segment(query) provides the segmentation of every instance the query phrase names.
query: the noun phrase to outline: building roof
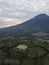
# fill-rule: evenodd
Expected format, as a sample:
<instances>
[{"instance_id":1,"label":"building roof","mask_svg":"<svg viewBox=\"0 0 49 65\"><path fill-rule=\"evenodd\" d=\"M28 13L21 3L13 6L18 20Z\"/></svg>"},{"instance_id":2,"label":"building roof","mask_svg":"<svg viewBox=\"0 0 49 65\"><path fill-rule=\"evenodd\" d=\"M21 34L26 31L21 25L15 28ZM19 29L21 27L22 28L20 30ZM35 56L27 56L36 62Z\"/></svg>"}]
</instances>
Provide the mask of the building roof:
<instances>
[{"instance_id":1,"label":"building roof","mask_svg":"<svg viewBox=\"0 0 49 65\"><path fill-rule=\"evenodd\" d=\"M26 50L28 46L24 45L18 45L17 48L25 50L25 48Z\"/></svg>"}]
</instances>

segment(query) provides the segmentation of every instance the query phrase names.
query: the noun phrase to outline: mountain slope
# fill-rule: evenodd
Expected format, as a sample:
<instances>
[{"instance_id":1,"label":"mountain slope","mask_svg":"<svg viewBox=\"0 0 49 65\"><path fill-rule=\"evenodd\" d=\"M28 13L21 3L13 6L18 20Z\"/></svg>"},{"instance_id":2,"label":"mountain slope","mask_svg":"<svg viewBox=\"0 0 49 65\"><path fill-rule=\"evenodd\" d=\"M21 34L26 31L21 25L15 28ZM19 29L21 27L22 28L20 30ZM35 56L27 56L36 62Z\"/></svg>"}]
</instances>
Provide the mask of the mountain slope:
<instances>
[{"instance_id":1,"label":"mountain slope","mask_svg":"<svg viewBox=\"0 0 49 65\"><path fill-rule=\"evenodd\" d=\"M49 16L48 16L44 14L41 14L33 18L32 19L25 22L21 24L14 26L13 26L6 28L0 29L0 37L5 36L11 36L24 35L33 35L31 34L40 32L45 33L49 33Z\"/></svg>"}]
</instances>

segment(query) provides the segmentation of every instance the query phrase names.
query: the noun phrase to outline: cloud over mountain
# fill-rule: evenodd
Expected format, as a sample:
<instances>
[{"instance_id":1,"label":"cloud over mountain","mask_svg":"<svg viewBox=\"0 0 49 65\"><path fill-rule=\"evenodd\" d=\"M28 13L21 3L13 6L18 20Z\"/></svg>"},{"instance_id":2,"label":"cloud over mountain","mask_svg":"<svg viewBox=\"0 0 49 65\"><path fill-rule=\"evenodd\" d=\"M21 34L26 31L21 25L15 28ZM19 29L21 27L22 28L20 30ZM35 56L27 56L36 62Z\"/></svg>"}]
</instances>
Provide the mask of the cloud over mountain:
<instances>
[{"instance_id":1,"label":"cloud over mountain","mask_svg":"<svg viewBox=\"0 0 49 65\"><path fill-rule=\"evenodd\" d=\"M21 19L26 20L31 18L35 16L36 15L43 13L45 13L49 15L49 0L29 0L31 1L27 0L0 0L0 17L14 18L19 19L17 20ZM10 22L9 21L9 23L10 23ZM14 21L14 23L15 23L15 22Z\"/></svg>"},{"instance_id":2,"label":"cloud over mountain","mask_svg":"<svg viewBox=\"0 0 49 65\"><path fill-rule=\"evenodd\" d=\"M7 17L27 18L25 16L28 15L27 17L29 17L34 14L33 13L38 13L38 12L41 13L41 12L49 13L48 10L49 10L49 3L48 3L49 1L48 0L40 0L38 1L38 0L30 0L30 1L29 0L0 0L0 15L2 15L2 16L7 16ZM3 13L3 12L5 12ZM30 16L29 16L30 15Z\"/></svg>"}]
</instances>

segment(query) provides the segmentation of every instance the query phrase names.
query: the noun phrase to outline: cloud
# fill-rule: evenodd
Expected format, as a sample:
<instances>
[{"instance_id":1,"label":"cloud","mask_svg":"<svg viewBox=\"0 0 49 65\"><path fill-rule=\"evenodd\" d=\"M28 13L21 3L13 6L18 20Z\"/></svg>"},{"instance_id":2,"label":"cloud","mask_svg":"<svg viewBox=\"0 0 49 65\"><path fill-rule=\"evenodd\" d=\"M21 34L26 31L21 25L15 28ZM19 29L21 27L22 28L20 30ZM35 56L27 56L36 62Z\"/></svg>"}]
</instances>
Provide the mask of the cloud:
<instances>
[{"instance_id":1,"label":"cloud","mask_svg":"<svg viewBox=\"0 0 49 65\"><path fill-rule=\"evenodd\" d=\"M38 0L40 1L36 0L29 0L31 1L27 0L5 0L3 1L4 0L0 1L0 4L2 5L0 5L2 9L2 13L3 11L4 13L0 15L8 17L13 17L20 18L26 18L28 15L30 17L33 13L40 12L38 13L42 12L47 13L49 8L49 6L48 8L49 3L47 5L47 1L48 3L49 1L47 0ZM21 17L20 16L18 17L18 14L16 16L16 12L17 13L23 14L21 16ZM32 13L32 14L31 15L31 13ZM24 14L25 14L25 15L24 16ZM9 16L7 16L7 15L8 15ZM27 15L27 16L26 17L26 15Z\"/></svg>"},{"instance_id":2,"label":"cloud","mask_svg":"<svg viewBox=\"0 0 49 65\"><path fill-rule=\"evenodd\" d=\"M21 23L24 21L26 20L21 19L23 20L19 19L11 18L4 17L0 17L0 28L7 27L20 24Z\"/></svg>"},{"instance_id":3,"label":"cloud","mask_svg":"<svg viewBox=\"0 0 49 65\"><path fill-rule=\"evenodd\" d=\"M0 17L5 17L6 18L6 20L4 20L4 22L7 21L8 24L8 21L10 21L9 23L9 25L11 25L14 24L16 22L16 23L18 23L17 21L13 20L15 18L15 19L18 19L20 21L20 20L23 20L23 21L29 19L37 15L42 13L48 14L49 15L49 0L0 0ZM7 18L10 18L10 20L8 19ZM10 23L12 21L12 23ZM3 18L4 19L4 18ZM12 19L12 20L11 19ZM11 21L10 20L11 20ZM15 21L15 22L14 21Z\"/></svg>"}]
</instances>

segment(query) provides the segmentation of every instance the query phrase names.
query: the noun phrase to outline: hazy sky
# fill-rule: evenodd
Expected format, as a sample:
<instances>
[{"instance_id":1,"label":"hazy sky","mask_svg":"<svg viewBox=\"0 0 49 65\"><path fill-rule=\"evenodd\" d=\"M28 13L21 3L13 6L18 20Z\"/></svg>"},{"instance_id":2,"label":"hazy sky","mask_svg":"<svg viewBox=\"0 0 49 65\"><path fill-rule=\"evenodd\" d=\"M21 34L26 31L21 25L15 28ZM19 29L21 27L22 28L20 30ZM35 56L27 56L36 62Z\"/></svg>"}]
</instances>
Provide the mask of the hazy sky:
<instances>
[{"instance_id":1,"label":"hazy sky","mask_svg":"<svg viewBox=\"0 0 49 65\"><path fill-rule=\"evenodd\" d=\"M0 28L3 27L7 27L13 25L20 24L18 23L24 22L24 21L34 17L35 16L39 14L43 14L42 13L49 15L49 0L0 0Z\"/></svg>"}]
</instances>

